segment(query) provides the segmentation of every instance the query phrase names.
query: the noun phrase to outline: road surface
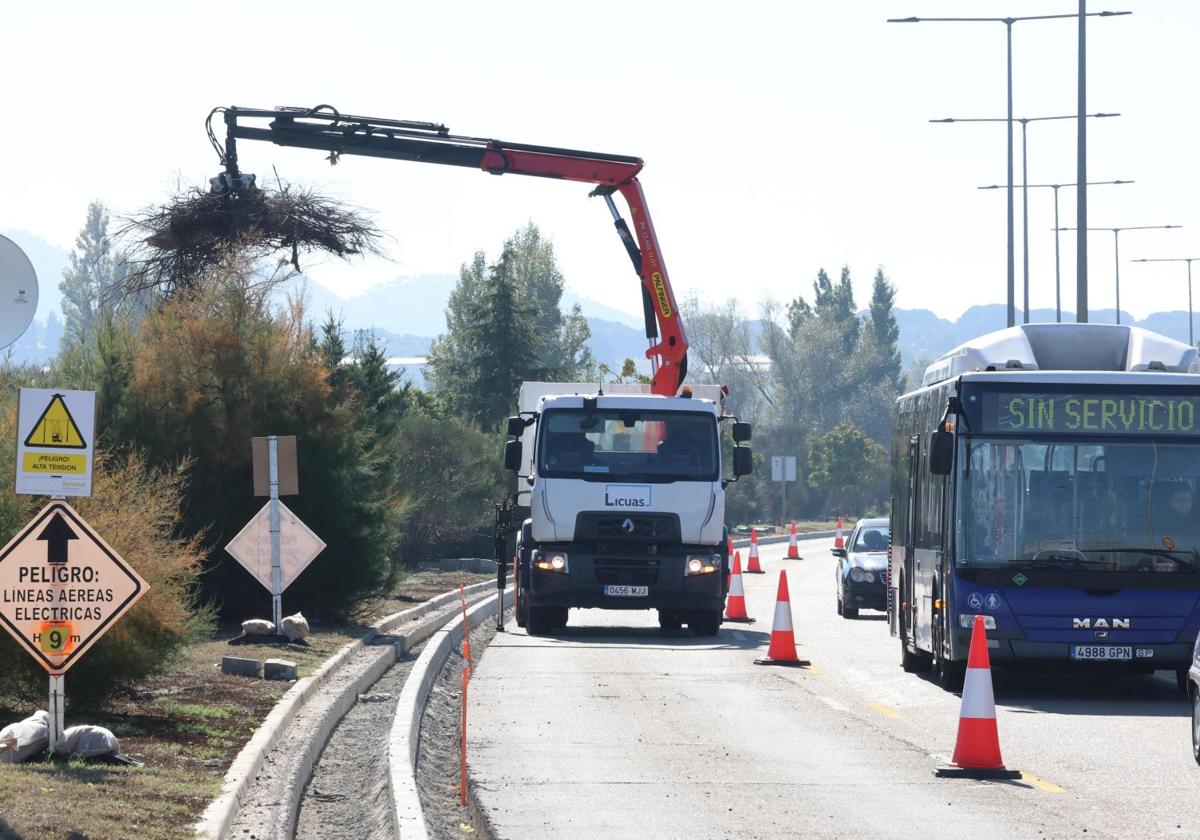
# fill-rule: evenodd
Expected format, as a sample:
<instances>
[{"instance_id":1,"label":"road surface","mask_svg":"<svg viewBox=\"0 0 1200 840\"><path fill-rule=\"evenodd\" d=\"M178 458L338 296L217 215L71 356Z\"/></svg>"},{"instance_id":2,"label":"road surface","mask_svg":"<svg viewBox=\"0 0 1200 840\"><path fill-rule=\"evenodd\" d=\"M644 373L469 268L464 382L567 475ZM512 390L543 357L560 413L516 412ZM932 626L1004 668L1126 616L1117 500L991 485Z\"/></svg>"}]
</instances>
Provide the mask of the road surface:
<instances>
[{"instance_id":1,"label":"road surface","mask_svg":"<svg viewBox=\"0 0 1200 840\"><path fill-rule=\"evenodd\" d=\"M900 671L898 642L890 637L883 614L864 609L856 621L836 616L830 539L801 542L802 561L783 559L787 544L761 547L766 574L744 576L752 626L725 624L715 639L660 633L654 612L571 611L570 626L551 637L531 637L513 625L493 640L477 666L470 694L470 759L473 788L497 840L552 838L907 838L1103 838L1200 837L1200 771L1190 754L1190 709L1169 675L1099 678L994 674L1001 744L1006 764L1026 774L1022 781L982 782L934 778L931 771L952 753L960 700L926 678ZM767 648L779 569L788 570L799 655L813 662L811 670L753 665Z\"/></svg>"}]
</instances>

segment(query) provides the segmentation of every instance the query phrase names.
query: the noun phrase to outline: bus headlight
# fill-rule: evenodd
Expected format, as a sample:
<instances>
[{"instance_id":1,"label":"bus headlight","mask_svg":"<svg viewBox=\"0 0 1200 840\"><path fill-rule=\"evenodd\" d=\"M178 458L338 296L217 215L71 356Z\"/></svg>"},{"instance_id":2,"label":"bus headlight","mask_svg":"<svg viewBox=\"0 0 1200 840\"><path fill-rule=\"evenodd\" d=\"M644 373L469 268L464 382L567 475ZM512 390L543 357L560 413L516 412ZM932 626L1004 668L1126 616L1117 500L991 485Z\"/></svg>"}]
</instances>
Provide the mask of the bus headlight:
<instances>
[{"instance_id":1,"label":"bus headlight","mask_svg":"<svg viewBox=\"0 0 1200 840\"><path fill-rule=\"evenodd\" d=\"M852 567L849 573L851 580L858 583L869 583L874 581L876 575L870 570L859 567Z\"/></svg>"},{"instance_id":2,"label":"bus headlight","mask_svg":"<svg viewBox=\"0 0 1200 840\"><path fill-rule=\"evenodd\" d=\"M975 614L960 614L959 619L961 629L972 629L974 624ZM994 616L990 615L983 615L985 629L992 630L996 629L996 621Z\"/></svg>"},{"instance_id":3,"label":"bus headlight","mask_svg":"<svg viewBox=\"0 0 1200 840\"><path fill-rule=\"evenodd\" d=\"M547 551L535 550L532 556L533 564L537 569L549 572L564 573L568 573L568 558L566 552Z\"/></svg>"},{"instance_id":4,"label":"bus headlight","mask_svg":"<svg viewBox=\"0 0 1200 840\"><path fill-rule=\"evenodd\" d=\"M711 554L703 554L701 555L688 555L685 559L685 576L703 575L716 573L719 568L719 556Z\"/></svg>"}]
</instances>

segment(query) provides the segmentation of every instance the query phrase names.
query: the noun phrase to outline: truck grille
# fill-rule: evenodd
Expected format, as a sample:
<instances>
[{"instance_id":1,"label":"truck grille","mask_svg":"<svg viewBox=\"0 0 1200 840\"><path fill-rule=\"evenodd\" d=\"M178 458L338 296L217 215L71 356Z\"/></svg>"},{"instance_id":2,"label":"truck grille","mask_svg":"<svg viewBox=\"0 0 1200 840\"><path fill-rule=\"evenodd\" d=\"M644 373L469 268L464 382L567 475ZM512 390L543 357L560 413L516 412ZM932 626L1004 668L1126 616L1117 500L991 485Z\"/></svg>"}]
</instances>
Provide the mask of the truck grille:
<instances>
[{"instance_id":1,"label":"truck grille","mask_svg":"<svg viewBox=\"0 0 1200 840\"><path fill-rule=\"evenodd\" d=\"M596 582L602 584L657 585L659 573L659 558L596 558L594 567Z\"/></svg>"},{"instance_id":2,"label":"truck grille","mask_svg":"<svg viewBox=\"0 0 1200 840\"><path fill-rule=\"evenodd\" d=\"M678 516L674 514L579 513L577 517L576 530L576 538L580 540L639 540L669 542L680 542L680 529Z\"/></svg>"}]
</instances>

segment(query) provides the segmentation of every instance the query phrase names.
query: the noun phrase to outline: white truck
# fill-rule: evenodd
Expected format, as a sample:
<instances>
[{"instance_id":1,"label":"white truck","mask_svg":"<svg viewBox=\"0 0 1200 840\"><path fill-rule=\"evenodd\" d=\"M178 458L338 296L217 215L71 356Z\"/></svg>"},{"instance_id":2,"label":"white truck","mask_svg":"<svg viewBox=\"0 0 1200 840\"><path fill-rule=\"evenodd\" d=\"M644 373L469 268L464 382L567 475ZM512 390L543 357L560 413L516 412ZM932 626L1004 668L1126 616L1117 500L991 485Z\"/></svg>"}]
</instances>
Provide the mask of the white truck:
<instances>
[{"instance_id":1,"label":"white truck","mask_svg":"<svg viewBox=\"0 0 1200 840\"><path fill-rule=\"evenodd\" d=\"M609 385L600 393L595 383L529 383L521 386L518 416L509 419L504 465L518 474L518 504L529 511L517 534L516 549L518 599L517 624L538 635L566 626L569 608L656 609L664 631L688 626L695 635L715 635L722 620L728 565L724 487L751 470L750 425L724 413L722 386L687 386L675 397L652 394L648 385ZM722 426L729 423L734 444L728 473L722 457Z\"/></svg>"}]
</instances>

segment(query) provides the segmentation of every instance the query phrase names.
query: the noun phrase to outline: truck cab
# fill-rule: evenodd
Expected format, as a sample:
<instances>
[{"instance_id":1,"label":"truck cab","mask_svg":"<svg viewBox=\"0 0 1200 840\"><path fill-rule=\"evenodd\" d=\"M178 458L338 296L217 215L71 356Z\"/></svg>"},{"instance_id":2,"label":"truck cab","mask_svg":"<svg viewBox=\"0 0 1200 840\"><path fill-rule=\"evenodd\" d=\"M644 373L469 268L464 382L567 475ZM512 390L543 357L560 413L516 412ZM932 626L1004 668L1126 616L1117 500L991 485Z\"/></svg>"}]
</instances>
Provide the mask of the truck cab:
<instances>
[{"instance_id":1,"label":"truck cab","mask_svg":"<svg viewBox=\"0 0 1200 840\"><path fill-rule=\"evenodd\" d=\"M697 636L717 633L723 612L728 561L724 517L726 484L750 470L749 424L734 423L733 476L726 475L722 457L722 426L735 418L724 414L720 386L685 388L677 398L653 395L643 386L610 386L607 393L597 393L593 384L525 383L521 390L521 414L510 420L509 432L516 438L506 445L505 464L518 473L518 492L529 511L517 538L518 625L540 634L566 625L569 608L656 609L663 629L678 629L685 623Z\"/></svg>"}]
</instances>

